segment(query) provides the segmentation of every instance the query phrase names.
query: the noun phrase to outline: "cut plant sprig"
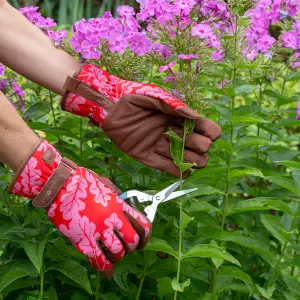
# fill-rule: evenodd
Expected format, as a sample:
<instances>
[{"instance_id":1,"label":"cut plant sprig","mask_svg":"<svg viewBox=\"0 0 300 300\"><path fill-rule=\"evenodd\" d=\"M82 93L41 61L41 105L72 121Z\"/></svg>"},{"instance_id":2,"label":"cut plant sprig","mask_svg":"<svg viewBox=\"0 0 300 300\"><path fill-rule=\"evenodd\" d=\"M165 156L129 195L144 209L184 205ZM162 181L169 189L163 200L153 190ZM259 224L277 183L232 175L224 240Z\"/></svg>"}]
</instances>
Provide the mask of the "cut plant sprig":
<instances>
[{"instance_id":1,"label":"cut plant sprig","mask_svg":"<svg viewBox=\"0 0 300 300\"><path fill-rule=\"evenodd\" d=\"M183 190L183 173L191 168L197 164L193 163L184 163L184 151L186 139L187 135L192 133L194 129L195 124L195 120L186 120L184 124L184 133L182 138L180 137L171 129L166 133L170 139L170 149L171 155L176 165L180 170L180 190ZM181 283L180 280L181 263L182 257L182 234L184 230L189 223L193 218L190 218L187 214L183 212L183 197L180 197L180 203L179 201L180 208L179 227L178 225L179 235L178 251L177 262L177 276L173 279L172 283L172 287L174 291L174 300L177 300L177 292L183 292L184 288L188 287L190 283L190 279L186 279L186 281Z\"/></svg>"}]
</instances>

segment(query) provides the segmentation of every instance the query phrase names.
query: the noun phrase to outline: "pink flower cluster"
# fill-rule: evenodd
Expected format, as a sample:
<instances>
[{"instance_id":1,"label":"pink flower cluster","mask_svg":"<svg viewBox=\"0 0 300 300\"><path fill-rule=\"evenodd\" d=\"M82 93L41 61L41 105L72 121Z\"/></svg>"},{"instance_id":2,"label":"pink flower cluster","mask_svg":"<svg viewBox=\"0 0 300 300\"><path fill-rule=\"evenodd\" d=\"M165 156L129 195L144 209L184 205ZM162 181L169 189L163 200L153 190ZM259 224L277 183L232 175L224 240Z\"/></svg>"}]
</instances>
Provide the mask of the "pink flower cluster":
<instances>
[{"instance_id":1,"label":"pink flower cluster","mask_svg":"<svg viewBox=\"0 0 300 300\"><path fill-rule=\"evenodd\" d=\"M30 6L29 7L25 7L20 9L20 11L29 21L42 30L54 41L56 45L60 45L62 43L63 39L67 37L69 33L65 30L60 30L56 32L56 31L52 29L57 25L55 21L53 19L49 18L45 18L38 12L39 8L40 7L36 7Z\"/></svg>"},{"instance_id":2,"label":"pink flower cluster","mask_svg":"<svg viewBox=\"0 0 300 300\"><path fill-rule=\"evenodd\" d=\"M14 73L14 72L10 74L9 78L6 77L6 71L5 66L0 63L0 91L2 91L8 98L14 107L21 108L19 109L24 110L24 102L23 98L24 96L24 92L21 87L17 82L17 73Z\"/></svg>"},{"instance_id":3,"label":"pink flower cluster","mask_svg":"<svg viewBox=\"0 0 300 300\"><path fill-rule=\"evenodd\" d=\"M276 39L270 35L269 30L271 24L275 24L278 22L285 22L287 17L293 18L300 10L300 4L299 0L259 0L256 4L255 8L248 11L247 14L251 19L251 25L246 35L248 46L242 54L250 60L254 60L259 53L263 53L267 58L272 56L270 50L276 41ZM296 32L291 32L283 33L284 46L294 49L297 43ZM299 46L299 39L298 44Z\"/></svg>"},{"instance_id":4,"label":"pink flower cluster","mask_svg":"<svg viewBox=\"0 0 300 300\"><path fill-rule=\"evenodd\" d=\"M300 101L298 101L298 108L297 113L296 120L300 120Z\"/></svg>"},{"instance_id":5,"label":"pink flower cluster","mask_svg":"<svg viewBox=\"0 0 300 300\"><path fill-rule=\"evenodd\" d=\"M83 19L75 23L72 27L72 36L70 40L70 44L76 52L80 54L83 59L99 59L101 56L101 48L105 41L108 41L110 52L117 52L123 54L126 49L129 48L139 56L146 54L152 50L152 42L147 36L147 35L140 31L141 28L135 18L135 12L132 7L126 5L118 7L119 18L114 18L110 12L106 12L102 18L94 18L87 21Z\"/></svg>"}]
</instances>

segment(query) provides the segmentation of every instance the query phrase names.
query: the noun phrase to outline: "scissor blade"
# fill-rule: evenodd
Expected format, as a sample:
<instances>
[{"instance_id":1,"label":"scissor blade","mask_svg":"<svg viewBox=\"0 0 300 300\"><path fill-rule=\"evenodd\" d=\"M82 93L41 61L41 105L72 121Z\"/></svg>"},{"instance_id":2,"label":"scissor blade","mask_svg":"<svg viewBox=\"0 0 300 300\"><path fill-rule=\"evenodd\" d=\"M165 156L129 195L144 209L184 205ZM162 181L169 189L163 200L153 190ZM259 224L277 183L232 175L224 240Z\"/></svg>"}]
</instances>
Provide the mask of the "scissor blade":
<instances>
[{"instance_id":1,"label":"scissor blade","mask_svg":"<svg viewBox=\"0 0 300 300\"><path fill-rule=\"evenodd\" d=\"M174 192L169 195L163 202L167 202L168 201L179 197L190 193L195 191L199 188L192 188L194 189L189 189L181 191Z\"/></svg>"},{"instance_id":2,"label":"scissor blade","mask_svg":"<svg viewBox=\"0 0 300 300\"><path fill-rule=\"evenodd\" d=\"M159 203L160 202L166 201L164 200L169 197L172 193L173 192L180 186L180 181L178 181L173 184L169 186L155 195L153 196L153 200L158 199L160 199Z\"/></svg>"},{"instance_id":3,"label":"scissor blade","mask_svg":"<svg viewBox=\"0 0 300 300\"><path fill-rule=\"evenodd\" d=\"M152 196L146 193L138 191L139 190L132 190L125 192L118 196L124 200L128 199L132 197L136 197L137 198L139 203L150 201L152 201Z\"/></svg>"}]
</instances>

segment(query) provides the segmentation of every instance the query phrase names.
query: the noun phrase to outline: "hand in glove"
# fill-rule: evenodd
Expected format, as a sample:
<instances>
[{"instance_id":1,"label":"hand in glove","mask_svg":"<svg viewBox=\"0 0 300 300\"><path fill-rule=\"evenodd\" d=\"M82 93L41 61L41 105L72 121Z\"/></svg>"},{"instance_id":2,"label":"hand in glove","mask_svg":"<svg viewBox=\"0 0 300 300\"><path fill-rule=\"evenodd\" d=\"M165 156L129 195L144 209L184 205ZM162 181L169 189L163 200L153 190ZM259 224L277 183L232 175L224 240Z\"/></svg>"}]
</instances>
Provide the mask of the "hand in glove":
<instances>
[{"instance_id":1,"label":"hand in glove","mask_svg":"<svg viewBox=\"0 0 300 300\"><path fill-rule=\"evenodd\" d=\"M149 239L151 231L151 222L143 215L131 207L118 196L119 191L111 182L89 170L78 166L68 159L62 157L55 148L46 141L40 139L17 172L10 186L9 191L14 194L29 198L34 198L33 205L47 210L48 217L54 224L74 245L79 251L86 255L95 268L99 270L110 270L106 275L113 274L113 264L121 259L125 254L144 247Z\"/></svg>"},{"instance_id":2,"label":"hand in glove","mask_svg":"<svg viewBox=\"0 0 300 300\"><path fill-rule=\"evenodd\" d=\"M169 173L175 176L180 177L180 171L174 163L170 153L170 142L168 136L164 134L171 128L181 137L183 133L183 124L186 119L196 120L194 132L186 137L185 161L198 164L194 168L204 168L208 161L207 153L213 141L221 135L221 131L218 125L209 119L202 118L183 102L153 84L145 84L123 80L91 64L87 64L73 77L68 77L65 84L66 92L62 101L62 108L67 111L81 116L85 116L96 122L117 146L130 156L146 165Z\"/></svg>"}]
</instances>

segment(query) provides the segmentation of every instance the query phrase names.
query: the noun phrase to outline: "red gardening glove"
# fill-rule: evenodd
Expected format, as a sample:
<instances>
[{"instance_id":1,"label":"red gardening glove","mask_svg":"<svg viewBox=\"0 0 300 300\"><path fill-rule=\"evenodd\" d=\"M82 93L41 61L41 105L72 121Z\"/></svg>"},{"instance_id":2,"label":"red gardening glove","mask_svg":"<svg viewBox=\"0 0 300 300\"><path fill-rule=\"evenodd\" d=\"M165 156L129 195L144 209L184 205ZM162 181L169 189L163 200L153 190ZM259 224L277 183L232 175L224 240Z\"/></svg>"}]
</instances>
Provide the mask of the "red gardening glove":
<instances>
[{"instance_id":1,"label":"red gardening glove","mask_svg":"<svg viewBox=\"0 0 300 300\"><path fill-rule=\"evenodd\" d=\"M95 268L99 270L113 270L113 264L121 259L125 254L133 251L137 248L143 248L149 239L151 231L151 222L139 212L132 208L117 195L119 191L112 183L89 170L81 167L77 167L74 163L67 159L63 159L54 147L46 141L40 140L31 152L26 160L20 168L10 186L9 190L14 194L29 198L34 198L33 205L37 207L46 208L49 218L54 224L74 245L79 251L86 255Z\"/></svg>"},{"instance_id":2,"label":"red gardening glove","mask_svg":"<svg viewBox=\"0 0 300 300\"><path fill-rule=\"evenodd\" d=\"M73 77L68 77L65 86L66 92L62 101L62 108L67 111L82 116L89 117L93 122L97 123L116 145L127 154L146 165L169 173L178 177L180 176L180 171L175 165L170 153L170 142L165 134L171 127L178 135L183 136L183 124L186 119L195 120L195 128L193 133L188 135L186 140L185 157L185 162L196 163L196 168L205 167L208 161L207 153L213 141L217 139L221 134L219 126L209 119L202 118L183 102L153 84L146 84L123 80L91 64L87 64Z\"/></svg>"}]
</instances>

